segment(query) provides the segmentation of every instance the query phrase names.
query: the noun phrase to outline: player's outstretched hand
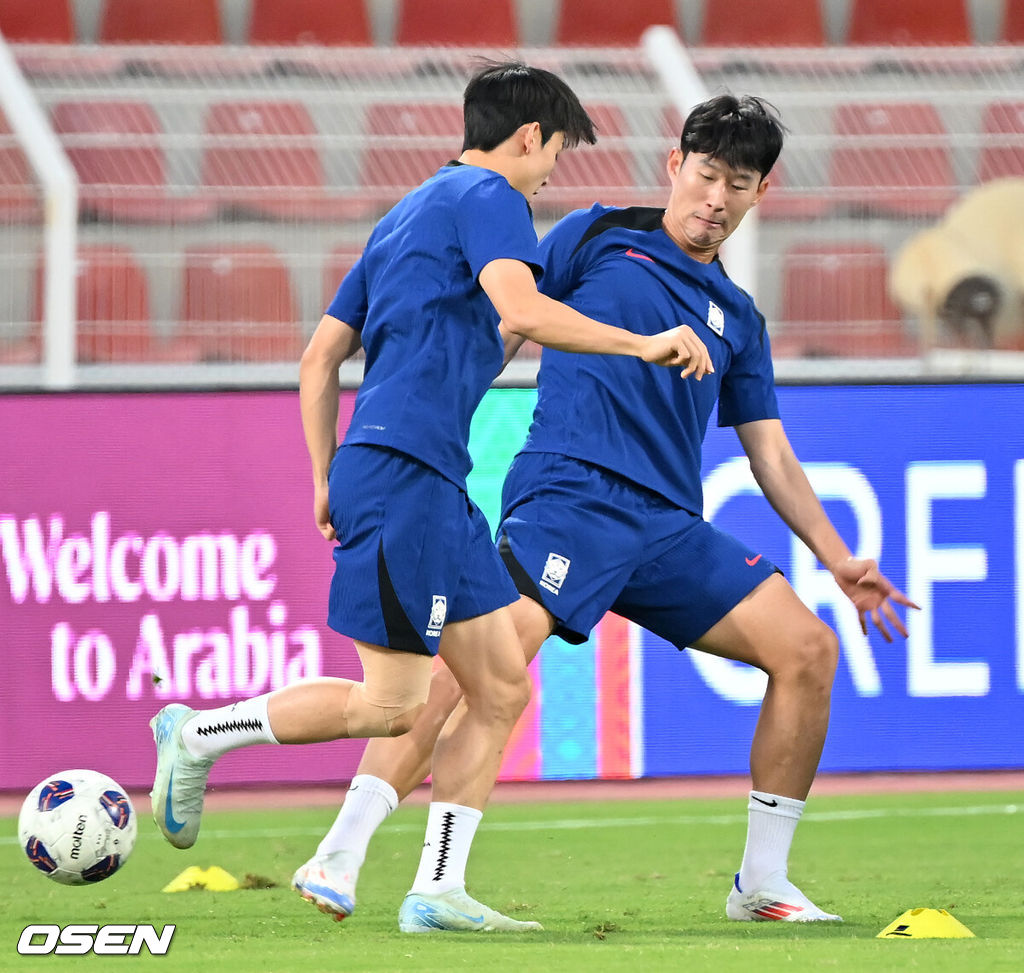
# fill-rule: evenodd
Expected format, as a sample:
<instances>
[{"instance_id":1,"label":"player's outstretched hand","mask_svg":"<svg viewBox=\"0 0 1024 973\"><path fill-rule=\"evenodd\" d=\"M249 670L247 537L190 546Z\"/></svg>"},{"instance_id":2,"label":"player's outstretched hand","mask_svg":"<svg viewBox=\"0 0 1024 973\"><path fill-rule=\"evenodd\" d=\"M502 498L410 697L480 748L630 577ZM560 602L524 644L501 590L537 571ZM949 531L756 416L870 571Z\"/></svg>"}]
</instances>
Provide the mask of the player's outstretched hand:
<instances>
[{"instance_id":1,"label":"player's outstretched hand","mask_svg":"<svg viewBox=\"0 0 1024 973\"><path fill-rule=\"evenodd\" d=\"M646 344L642 357L644 361L668 367L684 365L681 375L684 379L692 374L699 382L705 374L713 373L714 369L709 352L703 342L689 326L684 325L647 337Z\"/></svg>"},{"instance_id":2,"label":"player's outstretched hand","mask_svg":"<svg viewBox=\"0 0 1024 973\"><path fill-rule=\"evenodd\" d=\"M314 512L316 525L321 534L329 541L336 540L335 531L330 520L328 498L328 488L326 482L314 486Z\"/></svg>"},{"instance_id":3,"label":"player's outstretched hand","mask_svg":"<svg viewBox=\"0 0 1024 973\"><path fill-rule=\"evenodd\" d=\"M851 557L839 562L832 572L836 581L858 611L862 631L867 634L867 615L886 641L892 642L893 638L885 620L903 637L907 637L906 628L893 607L893 602L918 611L921 607L909 600L905 594L893 586L879 570L877 562L871 559Z\"/></svg>"}]
</instances>

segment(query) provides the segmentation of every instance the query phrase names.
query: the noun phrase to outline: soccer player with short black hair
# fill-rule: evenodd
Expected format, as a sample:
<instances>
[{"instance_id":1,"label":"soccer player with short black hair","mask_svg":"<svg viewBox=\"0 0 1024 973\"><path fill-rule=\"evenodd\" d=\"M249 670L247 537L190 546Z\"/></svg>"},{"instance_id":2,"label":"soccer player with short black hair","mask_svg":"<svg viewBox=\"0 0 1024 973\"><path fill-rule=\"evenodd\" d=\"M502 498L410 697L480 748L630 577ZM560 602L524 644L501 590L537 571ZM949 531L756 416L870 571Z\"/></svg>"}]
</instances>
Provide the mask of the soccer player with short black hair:
<instances>
[{"instance_id":1,"label":"soccer player with short black hair","mask_svg":"<svg viewBox=\"0 0 1024 973\"><path fill-rule=\"evenodd\" d=\"M504 349L499 318L510 332L573 352L633 356L701 379L710 368L707 350L688 325L653 336L601 323L537 291L541 262L528 199L544 185L564 147L595 140L592 123L567 85L550 72L514 62L488 65L475 75L465 91L466 139L461 158L442 167L381 219L310 340L300 367L301 413L312 466L315 522L326 539L338 541L327 616L331 627L355 640L364 680L311 679L234 705L198 712L175 703L152 720L159 758L152 803L157 823L172 845L190 847L198 834L206 780L214 760L231 749L258 743L307 743L343 738L392 737L408 731L425 707L434 656L441 655L467 701L434 750L434 791L420 867L398 918L401 931L538 929L540 924L511 919L471 898L465 890L465 868L476 829L497 774L504 745L530 694L529 677L509 607L519 596L491 540L487 520L467 496L469 420L502 366ZM292 884L302 895L339 919L352 912L355 901L345 862L319 854L296 871ZM338 447L339 366L362 346L367 354L364 376L344 442Z\"/></svg>"}]
</instances>

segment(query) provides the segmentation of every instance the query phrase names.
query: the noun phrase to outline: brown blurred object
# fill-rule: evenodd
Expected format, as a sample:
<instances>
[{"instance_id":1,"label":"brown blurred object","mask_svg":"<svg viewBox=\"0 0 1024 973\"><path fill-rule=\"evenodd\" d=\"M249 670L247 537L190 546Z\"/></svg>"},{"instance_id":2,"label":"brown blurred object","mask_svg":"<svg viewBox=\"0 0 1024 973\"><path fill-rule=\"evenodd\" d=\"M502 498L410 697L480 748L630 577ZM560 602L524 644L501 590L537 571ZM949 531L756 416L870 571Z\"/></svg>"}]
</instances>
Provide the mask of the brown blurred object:
<instances>
[{"instance_id":1,"label":"brown blurred object","mask_svg":"<svg viewBox=\"0 0 1024 973\"><path fill-rule=\"evenodd\" d=\"M1024 350L1024 178L1007 178L986 183L965 194L938 223L912 236L898 251L890 267L889 291L905 313L917 317L926 347L979 349Z\"/></svg>"}]
</instances>

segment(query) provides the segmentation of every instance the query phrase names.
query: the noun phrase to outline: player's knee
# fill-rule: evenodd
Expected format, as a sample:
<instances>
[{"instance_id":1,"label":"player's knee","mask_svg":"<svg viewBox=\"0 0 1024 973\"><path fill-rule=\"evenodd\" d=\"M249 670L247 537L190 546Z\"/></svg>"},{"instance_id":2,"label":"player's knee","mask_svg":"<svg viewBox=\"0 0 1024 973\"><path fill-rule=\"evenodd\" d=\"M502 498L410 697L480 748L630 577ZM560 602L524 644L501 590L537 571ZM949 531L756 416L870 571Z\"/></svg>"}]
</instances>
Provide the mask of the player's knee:
<instances>
[{"instance_id":1,"label":"player's knee","mask_svg":"<svg viewBox=\"0 0 1024 973\"><path fill-rule=\"evenodd\" d=\"M801 680L809 684L827 689L831 687L837 666L839 653L839 642L837 636L830 627L819 621L805 632L794 647L790 660L790 667Z\"/></svg>"},{"instance_id":2,"label":"player's knee","mask_svg":"<svg viewBox=\"0 0 1024 973\"><path fill-rule=\"evenodd\" d=\"M390 737L403 735L409 731L424 708L426 700L425 690L412 690L385 698L373 695L364 684L356 684L351 687L344 714L347 728L347 735L351 738Z\"/></svg>"}]
</instances>

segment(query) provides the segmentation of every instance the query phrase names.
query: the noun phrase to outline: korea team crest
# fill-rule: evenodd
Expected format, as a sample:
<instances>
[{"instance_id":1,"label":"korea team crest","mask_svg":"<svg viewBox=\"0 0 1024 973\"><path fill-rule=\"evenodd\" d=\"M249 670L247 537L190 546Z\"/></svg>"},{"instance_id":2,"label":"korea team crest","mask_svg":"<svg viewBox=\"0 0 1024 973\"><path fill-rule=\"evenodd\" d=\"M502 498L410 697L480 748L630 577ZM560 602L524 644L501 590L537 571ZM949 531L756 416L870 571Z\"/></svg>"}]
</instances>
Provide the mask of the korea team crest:
<instances>
[{"instance_id":1,"label":"korea team crest","mask_svg":"<svg viewBox=\"0 0 1024 973\"><path fill-rule=\"evenodd\" d=\"M557 595L562 587L568 572L570 564L570 559L561 555L551 552L548 556L540 581L540 585L549 591Z\"/></svg>"},{"instance_id":2,"label":"korea team crest","mask_svg":"<svg viewBox=\"0 0 1024 973\"><path fill-rule=\"evenodd\" d=\"M447 611L447 606L446 597L442 595L432 595L432 603L431 612L426 635L432 637L439 637L443 628L445 622Z\"/></svg>"},{"instance_id":3,"label":"korea team crest","mask_svg":"<svg viewBox=\"0 0 1024 973\"><path fill-rule=\"evenodd\" d=\"M707 326L719 336L723 336L724 332L724 314L721 308L711 301L709 301L707 321Z\"/></svg>"}]
</instances>

